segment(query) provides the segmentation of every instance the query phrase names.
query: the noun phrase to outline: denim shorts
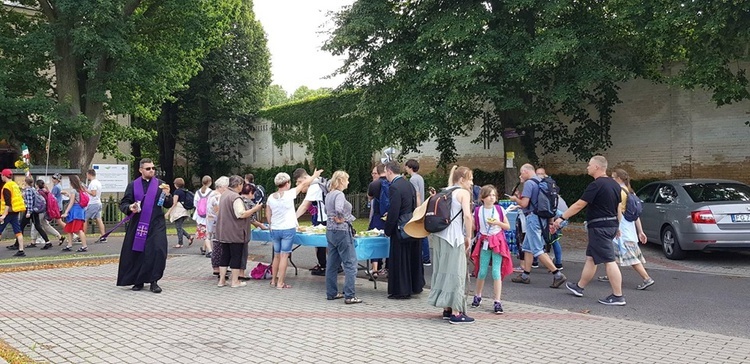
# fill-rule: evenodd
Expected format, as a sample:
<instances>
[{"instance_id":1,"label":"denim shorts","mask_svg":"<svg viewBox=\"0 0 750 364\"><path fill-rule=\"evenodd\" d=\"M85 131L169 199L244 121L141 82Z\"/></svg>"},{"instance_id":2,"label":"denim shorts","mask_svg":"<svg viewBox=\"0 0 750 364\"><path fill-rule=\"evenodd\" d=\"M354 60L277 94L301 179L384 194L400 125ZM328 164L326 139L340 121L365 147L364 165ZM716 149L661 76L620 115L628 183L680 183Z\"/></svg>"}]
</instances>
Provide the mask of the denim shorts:
<instances>
[{"instance_id":1,"label":"denim shorts","mask_svg":"<svg viewBox=\"0 0 750 364\"><path fill-rule=\"evenodd\" d=\"M296 228L280 230L271 230L270 233L271 240L273 241L273 249L275 254L282 253L292 253L292 243L296 233Z\"/></svg>"},{"instance_id":2,"label":"denim shorts","mask_svg":"<svg viewBox=\"0 0 750 364\"><path fill-rule=\"evenodd\" d=\"M526 218L526 232L522 246L522 250L525 252L529 252L535 257L536 257L544 253L544 246L545 244L541 234L542 224L546 225L546 219L542 219L542 223L540 223L540 218L534 214L529 214Z\"/></svg>"}]
</instances>

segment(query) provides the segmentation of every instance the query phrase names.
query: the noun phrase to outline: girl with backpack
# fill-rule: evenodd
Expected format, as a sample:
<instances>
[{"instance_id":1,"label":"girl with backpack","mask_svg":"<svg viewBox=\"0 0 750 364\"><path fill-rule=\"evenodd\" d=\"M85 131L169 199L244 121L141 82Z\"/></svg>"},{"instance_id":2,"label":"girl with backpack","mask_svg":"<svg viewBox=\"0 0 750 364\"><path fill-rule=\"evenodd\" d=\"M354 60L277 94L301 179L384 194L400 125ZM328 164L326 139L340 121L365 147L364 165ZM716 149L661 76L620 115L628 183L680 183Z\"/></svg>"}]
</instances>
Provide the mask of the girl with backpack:
<instances>
[{"instance_id":1,"label":"girl with backpack","mask_svg":"<svg viewBox=\"0 0 750 364\"><path fill-rule=\"evenodd\" d=\"M501 302L502 279L513 271L512 262L504 231L510 230L510 225L506 218L502 207L496 204L497 200L497 191L493 185L485 185L480 189L479 198L482 204L474 208L474 226L476 230L476 243L471 256L474 265L477 278L474 298L471 307L475 308L480 306L485 279L491 260L492 270L494 301L493 310L494 314L503 314L503 310Z\"/></svg>"},{"instance_id":2,"label":"girl with backpack","mask_svg":"<svg viewBox=\"0 0 750 364\"><path fill-rule=\"evenodd\" d=\"M30 177L25 177L25 185L22 192L22 195L27 208L25 214L22 214L20 223L21 231L25 229L28 224L32 222L35 229L46 243L41 249L49 249L52 245L49 241L48 236L41 225L39 215L46 209L46 204L43 199L38 193L34 187L34 180ZM28 247L36 247L36 243L33 239ZM22 248L18 250L22 252Z\"/></svg>"},{"instance_id":3,"label":"girl with backpack","mask_svg":"<svg viewBox=\"0 0 750 364\"><path fill-rule=\"evenodd\" d=\"M621 235L613 240L616 260L621 267L631 266L640 276L643 280L641 284L637 285L636 289L643 290L656 283L648 274L644 267L645 260L638 245L639 239L642 244L647 244L647 237L642 229L641 223L639 218L634 221L629 221L624 217L620 219L619 228ZM621 202L619 206L620 211L624 213L630 193L634 193L630 183L630 178L628 173L622 169L615 169L612 173L612 178L621 185ZM608 276L599 276L597 281L608 282Z\"/></svg>"},{"instance_id":4,"label":"girl with backpack","mask_svg":"<svg viewBox=\"0 0 750 364\"><path fill-rule=\"evenodd\" d=\"M183 226L185 221L189 216L189 212L185 206L193 206L186 203L187 191L184 189L185 183L183 178L177 178L173 181L176 190L173 194L173 202L172 206L165 215L169 215L170 222L175 223L177 233L178 243L172 247L175 248L183 248L183 238L186 237L189 241L189 247L193 244L194 237L186 232Z\"/></svg>"},{"instance_id":5,"label":"girl with backpack","mask_svg":"<svg viewBox=\"0 0 750 364\"><path fill-rule=\"evenodd\" d=\"M88 192L83 188L80 180L77 175L71 175L69 181L72 189L68 194L70 201L67 206L65 211L61 216L66 219L66 223L64 231L68 236L69 244L62 249L64 251L72 251L73 234L77 234L82 245L77 251L80 252L87 252L87 246L84 228L85 216L85 208L81 205L88 205Z\"/></svg>"},{"instance_id":6,"label":"girl with backpack","mask_svg":"<svg viewBox=\"0 0 750 364\"><path fill-rule=\"evenodd\" d=\"M58 240L58 245L62 245L65 239L65 237L57 230L50 225L48 221L61 218L57 202L52 194L47 189L44 180L38 179L36 183L37 192L46 200L46 207L45 211L39 214L41 227L47 234L56 236ZM31 232L32 243L36 241L36 235L35 230ZM42 249L48 249L46 244ZM54 215L55 211L57 215Z\"/></svg>"},{"instance_id":7,"label":"girl with backpack","mask_svg":"<svg viewBox=\"0 0 750 364\"><path fill-rule=\"evenodd\" d=\"M200 250L206 257L210 258L212 253L212 245L207 232L207 203L212 191L210 187L212 183L212 179L209 175L202 176L202 187L195 192L193 206L196 207L192 216L192 218L196 223L196 230L195 239L202 240L203 241L203 245Z\"/></svg>"}]
</instances>

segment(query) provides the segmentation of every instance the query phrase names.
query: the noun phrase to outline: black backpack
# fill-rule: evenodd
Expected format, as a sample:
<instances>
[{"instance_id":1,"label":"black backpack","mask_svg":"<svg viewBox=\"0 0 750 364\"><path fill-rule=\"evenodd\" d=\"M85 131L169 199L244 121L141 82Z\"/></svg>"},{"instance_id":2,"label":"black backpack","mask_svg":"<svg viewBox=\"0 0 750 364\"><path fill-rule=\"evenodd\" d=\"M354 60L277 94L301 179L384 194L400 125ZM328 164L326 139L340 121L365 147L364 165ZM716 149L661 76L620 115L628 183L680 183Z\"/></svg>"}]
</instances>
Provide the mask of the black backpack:
<instances>
[{"instance_id":1,"label":"black backpack","mask_svg":"<svg viewBox=\"0 0 750 364\"><path fill-rule=\"evenodd\" d=\"M538 186L538 190L536 202L532 204L532 212L539 217L543 219L548 219L556 216L558 205L558 197L560 190L555 181L550 177L545 177L540 180L532 179Z\"/></svg>"},{"instance_id":2,"label":"black backpack","mask_svg":"<svg viewBox=\"0 0 750 364\"><path fill-rule=\"evenodd\" d=\"M623 189L627 194L626 207L622 217L629 222L635 222L641 215L643 210L643 203L641 199L634 193L629 191L627 188L623 187Z\"/></svg>"},{"instance_id":3,"label":"black backpack","mask_svg":"<svg viewBox=\"0 0 750 364\"><path fill-rule=\"evenodd\" d=\"M186 200L182 201L183 207L187 210L191 210L195 208L194 203L194 193L191 191L184 189L185 194L184 192L185 199Z\"/></svg>"},{"instance_id":4,"label":"black backpack","mask_svg":"<svg viewBox=\"0 0 750 364\"><path fill-rule=\"evenodd\" d=\"M455 218L462 214L462 210L458 212L455 216L451 216L452 193L459 187L453 187L444 190L430 197L424 219L424 226L425 230L431 233L435 233L445 230Z\"/></svg>"}]
</instances>

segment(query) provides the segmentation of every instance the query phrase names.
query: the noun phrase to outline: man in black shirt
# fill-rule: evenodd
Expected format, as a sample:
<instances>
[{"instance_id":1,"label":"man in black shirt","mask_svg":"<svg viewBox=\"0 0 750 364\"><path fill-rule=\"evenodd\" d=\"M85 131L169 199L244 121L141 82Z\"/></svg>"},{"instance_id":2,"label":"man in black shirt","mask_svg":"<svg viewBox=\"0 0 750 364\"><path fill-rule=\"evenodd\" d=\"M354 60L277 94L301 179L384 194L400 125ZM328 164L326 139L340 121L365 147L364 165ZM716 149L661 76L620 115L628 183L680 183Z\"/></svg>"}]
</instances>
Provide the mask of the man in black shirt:
<instances>
[{"instance_id":1,"label":"man in black shirt","mask_svg":"<svg viewBox=\"0 0 750 364\"><path fill-rule=\"evenodd\" d=\"M622 306L626 304L621 287L621 272L615 261L615 256L613 240L619 233L618 229L619 221L622 217L618 206L621 197L619 184L607 175L607 160L602 156L593 156L587 165L587 173L596 179L588 185L581 198L562 214L555 222L555 227L559 229L561 222L573 216L585 207L587 208L586 215L588 235L588 244L586 252L586 259L580 280L576 283L567 282L566 287L577 297L583 296L584 287L592 280L596 273L597 265L604 264L613 292L609 297L597 300L602 304L616 306Z\"/></svg>"}]
</instances>

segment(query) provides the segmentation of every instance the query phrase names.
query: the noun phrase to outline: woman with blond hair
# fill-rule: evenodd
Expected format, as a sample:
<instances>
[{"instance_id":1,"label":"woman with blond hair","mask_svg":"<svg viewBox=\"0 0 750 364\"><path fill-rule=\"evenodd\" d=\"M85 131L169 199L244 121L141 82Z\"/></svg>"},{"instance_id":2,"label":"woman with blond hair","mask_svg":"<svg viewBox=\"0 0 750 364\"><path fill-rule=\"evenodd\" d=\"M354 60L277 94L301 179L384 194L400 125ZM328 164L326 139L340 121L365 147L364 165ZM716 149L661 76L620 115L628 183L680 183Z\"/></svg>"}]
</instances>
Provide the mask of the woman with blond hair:
<instances>
[{"instance_id":1,"label":"woman with blond hair","mask_svg":"<svg viewBox=\"0 0 750 364\"><path fill-rule=\"evenodd\" d=\"M176 178L173 183L175 187L175 190L173 194L173 202L172 206L165 215L169 216L170 222L175 223L177 234L178 243L172 247L175 248L183 248L183 237L188 237L190 247L193 243L194 238L186 232L183 226L185 221L189 216L188 210L184 208L184 203L187 197L186 189L184 189L185 181L181 178Z\"/></svg>"},{"instance_id":2,"label":"woman with blond hair","mask_svg":"<svg viewBox=\"0 0 750 364\"><path fill-rule=\"evenodd\" d=\"M325 199L325 206L327 213L327 227L326 236L328 244L328 251L326 271L326 294L328 300L344 298L346 304L362 303L362 300L355 296L355 281L357 270L357 261L352 232L352 223L355 219L351 212L352 208L351 203L347 201L343 192L349 186L349 176L346 172L339 170L332 175L330 182L330 190ZM338 292L337 281L338 267L343 264L345 276L344 289L343 293Z\"/></svg>"},{"instance_id":3,"label":"woman with blond hair","mask_svg":"<svg viewBox=\"0 0 750 364\"><path fill-rule=\"evenodd\" d=\"M268 197L266 208L266 214L270 229L270 234L273 245L274 257L272 265L272 276L270 284L278 289L287 289L293 287L285 283L285 277L289 254L291 254L292 248L292 243L298 225L294 201L297 196L299 190L305 190L310 184L314 180L319 177L322 170L316 170L312 177L300 182L295 188L290 188L291 177L286 173L281 172L276 175L274 179L274 183L277 187L277 191Z\"/></svg>"},{"instance_id":4,"label":"woman with blond hair","mask_svg":"<svg viewBox=\"0 0 750 364\"><path fill-rule=\"evenodd\" d=\"M472 200L473 173L469 168L454 166L451 170L449 181L450 185L446 190L450 192L451 203L450 214L453 218L447 228L442 231L430 234L433 245L433 270L430 293L428 297L428 303L436 307L443 307L443 319L450 320L450 324L458 324L471 323L475 320L466 315L467 307L465 291L467 271L467 255L472 237L473 227L473 219L470 207Z\"/></svg>"},{"instance_id":5,"label":"woman with blond hair","mask_svg":"<svg viewBox=\"0 0 750 364\"><path fill-rule=\"evenodd\" d=\"M631 266L641 277L642 283L637 285L635 289L643 290L649 287L655 283L644 268L645 259L638 245L639 240L643 244L647 244L647 237L643 231L641 224L640 217L634 221L628 221L624 216L628 200L634 192L630 184L630 178L628 173L622 169L615 169L612 173L612 178L621 185L621 202L618 207L623 214L619 224L619 229L621 233L620 237L616 237L613 242L615 246L615 254L616 260L621 267ZM606 282L609 281L608 276L600 276L597 280Z\"/></svg>"}]
</instances>

